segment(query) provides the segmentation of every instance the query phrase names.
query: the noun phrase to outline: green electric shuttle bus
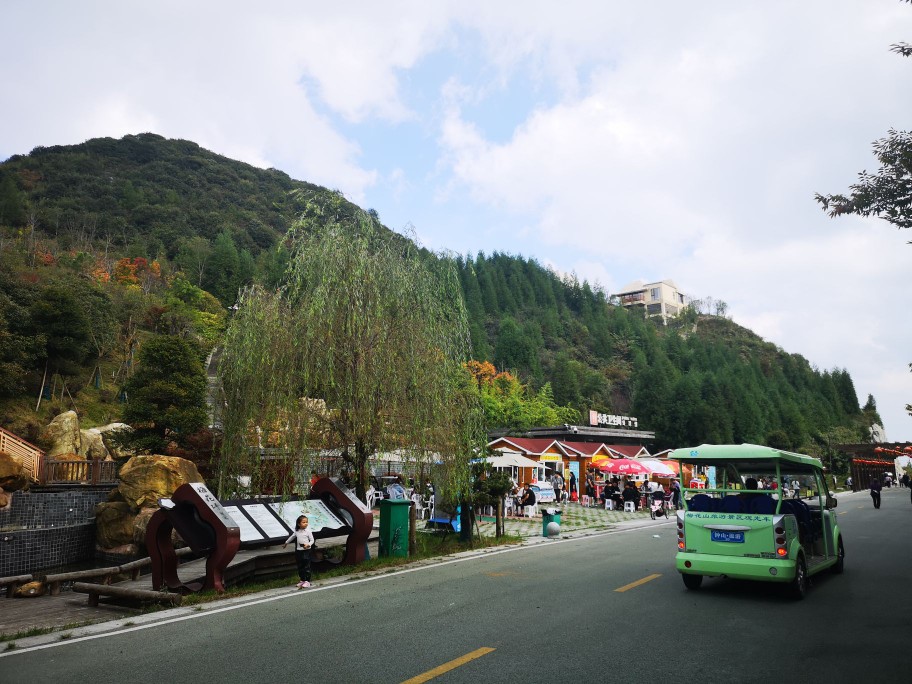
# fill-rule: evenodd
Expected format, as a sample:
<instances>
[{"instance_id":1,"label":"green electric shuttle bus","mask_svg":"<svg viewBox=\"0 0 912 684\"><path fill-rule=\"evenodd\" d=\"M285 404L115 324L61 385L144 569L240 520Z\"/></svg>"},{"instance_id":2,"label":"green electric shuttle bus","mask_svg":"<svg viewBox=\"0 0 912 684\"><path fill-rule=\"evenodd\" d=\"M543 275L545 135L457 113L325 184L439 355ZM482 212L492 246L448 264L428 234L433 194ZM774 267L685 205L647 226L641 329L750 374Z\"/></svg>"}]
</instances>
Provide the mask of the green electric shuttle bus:
<instances>
[{"instance_id":1,"label":"green electric shuttle bus","mask_svg":"<svg viewBox=\"0 0 912 684\"><path fill-rule=\"evenodd\" d=\"M704 445L674 450L669 456L681 464L715 468L715 482L704 488L684 487L684 509L677 512L677 544L676 567L688 589L699 589L704 577L722 576L739 579L786 583L791 594L798 599L805 597L810 576L827 569L835 573L843 572L845 549L835 512L836 500L829 494L821 462L815 458L762 446L743 444L739 445Z\"/></svg>"}]
</instances>

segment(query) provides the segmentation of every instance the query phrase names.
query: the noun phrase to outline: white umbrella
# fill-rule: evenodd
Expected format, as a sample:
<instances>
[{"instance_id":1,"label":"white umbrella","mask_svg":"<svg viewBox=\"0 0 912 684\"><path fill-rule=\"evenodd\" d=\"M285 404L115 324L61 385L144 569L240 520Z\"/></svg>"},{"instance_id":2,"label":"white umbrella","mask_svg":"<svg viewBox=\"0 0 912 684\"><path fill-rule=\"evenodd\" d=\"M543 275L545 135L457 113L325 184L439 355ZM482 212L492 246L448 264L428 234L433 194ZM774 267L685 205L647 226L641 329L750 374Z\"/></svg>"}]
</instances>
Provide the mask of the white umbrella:
<instances>
[{"instance_id":1,"label":"white umbrella","mask_svg":"<svg viewBox=\"0 0 912 684\"><path fill-rule=\"evenodd\" d=\"M668 465L657 460L651 459L637 459L637 461L646 467L650 472L650 474L660 477L676 477L677 473Z\"/></svg>"}]
</instances>

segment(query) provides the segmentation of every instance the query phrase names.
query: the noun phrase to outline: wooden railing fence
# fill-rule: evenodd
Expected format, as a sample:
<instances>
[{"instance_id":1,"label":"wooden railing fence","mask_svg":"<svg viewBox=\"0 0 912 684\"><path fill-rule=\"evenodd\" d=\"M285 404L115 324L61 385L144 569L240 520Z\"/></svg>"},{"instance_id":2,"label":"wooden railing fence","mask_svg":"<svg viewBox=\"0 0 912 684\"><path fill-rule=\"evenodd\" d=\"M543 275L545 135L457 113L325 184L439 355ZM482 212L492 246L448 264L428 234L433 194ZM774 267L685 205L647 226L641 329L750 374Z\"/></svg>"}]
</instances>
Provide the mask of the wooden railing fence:
<instances>
[{"instance_id":1,"label":"wooden railing fence","mask_svg":"<svg viewBox=\"0 0 912 684\"><path fill-rule=\"evenodd\" d=\"M117 464L113 461L105 461L98 459L72 461L68 460L58 460L47 456L42 450L1 427L0 430L0 451L21 459L28 478L34 483L53 485L72 485L81 484L96 485L115 484L117 480Z\"/></svg>"},{"instance_id":2,"label":"wooden railing fence","mask_svg":"<svg viewBox=\"0 0 912 684\"><path fill-rule=\"evenodd\" d=\"M45 455L42 450L1 427L0 430L0 451L21 459L27 475L31 481L39 482L42 469L42 463Z\"/></svg>"}]
</instances>

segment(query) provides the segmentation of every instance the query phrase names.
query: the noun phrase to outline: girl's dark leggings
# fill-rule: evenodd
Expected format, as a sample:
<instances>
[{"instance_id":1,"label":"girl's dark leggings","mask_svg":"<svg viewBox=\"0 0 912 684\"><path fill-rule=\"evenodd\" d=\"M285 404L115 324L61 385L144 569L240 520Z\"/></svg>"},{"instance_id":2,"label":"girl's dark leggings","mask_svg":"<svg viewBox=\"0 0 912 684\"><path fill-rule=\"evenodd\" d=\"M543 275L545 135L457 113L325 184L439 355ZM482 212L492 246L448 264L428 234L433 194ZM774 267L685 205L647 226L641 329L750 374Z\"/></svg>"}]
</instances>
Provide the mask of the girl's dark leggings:
<instances>
[{"instance_id":1,"label":"girl's dark leggings","mask_svg":"<svg viewBox=\"0 0 912 684\"><path fill-rule=\"evenodd\" d=\"M310 550L295 550L295 558L300 581L310 581L311 577L311 557Z\"/></svg>"}]
</instances>

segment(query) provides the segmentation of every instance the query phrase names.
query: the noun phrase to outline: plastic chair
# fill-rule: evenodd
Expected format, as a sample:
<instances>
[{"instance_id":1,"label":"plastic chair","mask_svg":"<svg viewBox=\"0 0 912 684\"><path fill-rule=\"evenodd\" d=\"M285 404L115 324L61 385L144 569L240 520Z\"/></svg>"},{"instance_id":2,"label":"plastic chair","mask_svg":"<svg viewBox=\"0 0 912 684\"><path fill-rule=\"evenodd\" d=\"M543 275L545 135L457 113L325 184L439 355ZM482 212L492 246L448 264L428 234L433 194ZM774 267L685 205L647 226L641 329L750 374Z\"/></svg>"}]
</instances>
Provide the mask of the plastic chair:
<instances>
[{"instance_id":1,"label":"plastic chair","mask_svg":"<svg viewBox=\"0 0 912 684\"><path fill-rule=\"evenodd\" d=\"M529 517L530 518L538 516L538 506L539 505L535 504L524 506L524 513L525 517Z\"/></svg>"},{"instance_id":2,"label":"plastic chair","mask_svg":"<svg viewBox=\"0 0 912 684\"><path fill-rule=\"evenodd\" d=\"M624 512L636 512L636 507L635 502L631 501L625 501L624 504Z\"/></svg>"},{"instance_id":3,"label":"plastic chair","mask_svg":"<svg viewBox=\"0 0 912 684\"><path fill-rule=\"evenodd\" d=\"M615 503L612 499L608 498L609 499L605 499L604 506L605 510L615 510Z\"/></svg>"},{"instance_id":4,"label":"plastic chair","mask_svg":"<svg viewBox=\"0 0 912 684\"><path fill-rule=\"evenodd\" d=\"M417 494L412 494L411 499L415 507L416 511L416 515L419 519L423 519L425 508L422 499L421 495Z\"/></svg>"},{"instance_id":5,"label":"plastic chair","mask_svg":"<svg viewBox=\"0 0 912 684\"><path fill-rule=\"evenodd\" d=\"M587 495L582 495L580 498L580 502L581 506L585 507L589 507L590 503L590 497Z\"/></svg>"}]
</instances>

